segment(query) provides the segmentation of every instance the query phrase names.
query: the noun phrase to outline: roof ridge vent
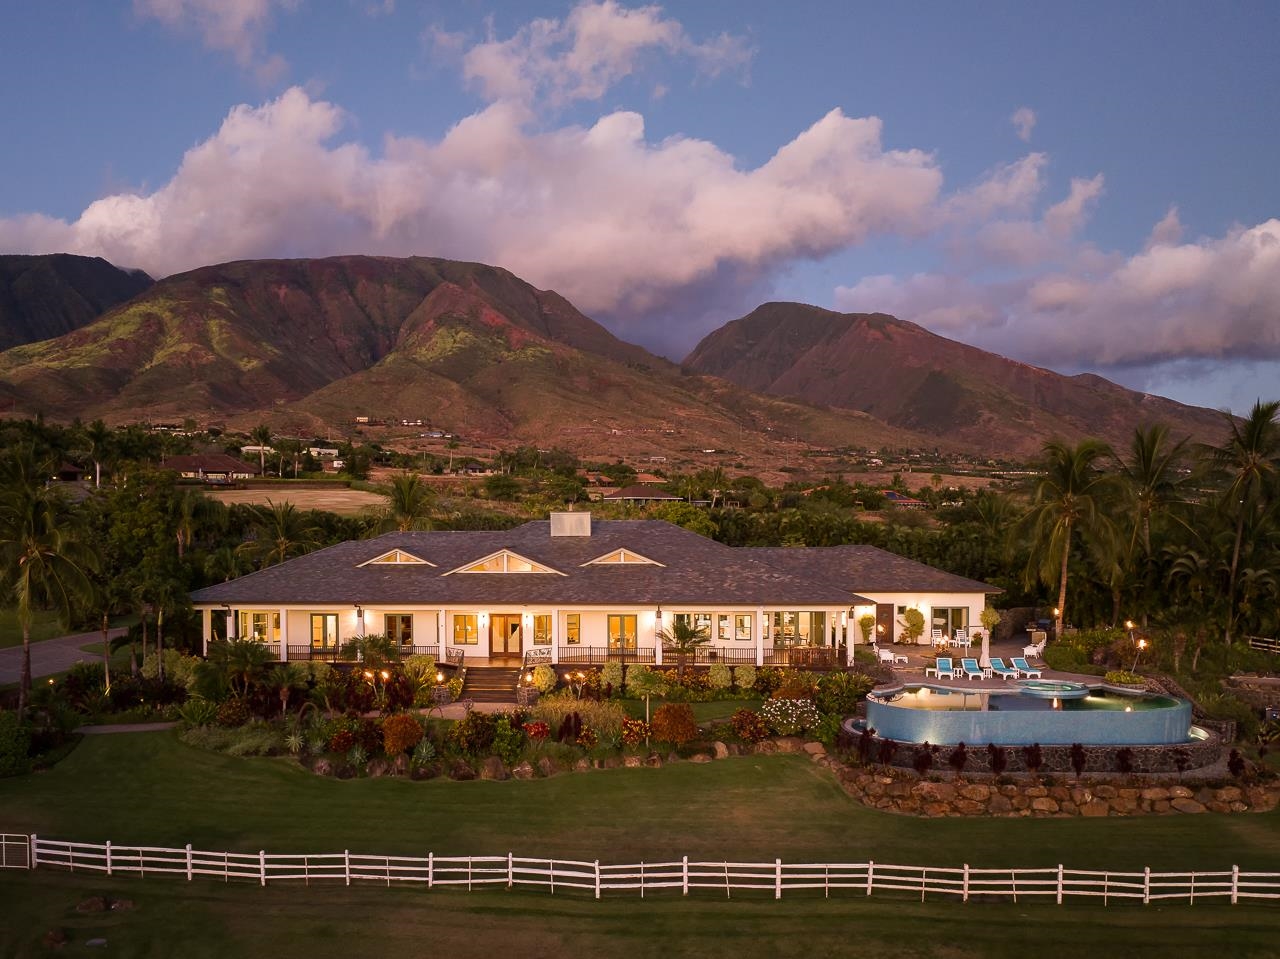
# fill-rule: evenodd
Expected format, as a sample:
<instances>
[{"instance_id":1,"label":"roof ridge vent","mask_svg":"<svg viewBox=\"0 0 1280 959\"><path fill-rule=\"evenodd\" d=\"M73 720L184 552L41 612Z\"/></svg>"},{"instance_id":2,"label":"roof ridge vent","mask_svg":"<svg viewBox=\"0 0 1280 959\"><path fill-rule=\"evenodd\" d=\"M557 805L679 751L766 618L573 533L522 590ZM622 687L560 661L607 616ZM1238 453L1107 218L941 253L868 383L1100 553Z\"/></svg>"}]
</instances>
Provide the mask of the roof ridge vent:
<instances>
[{"instance_id":1,"label":"roof ridge vent","mask_svg":"<svg viewBox=\"0 0 1280 959\"><path fill-rule=\"evenodd\" d=\"M591 533L591 512L560 511L562 512L550 512L550 537L589 537Z\"/></svg>"}]
</instances>

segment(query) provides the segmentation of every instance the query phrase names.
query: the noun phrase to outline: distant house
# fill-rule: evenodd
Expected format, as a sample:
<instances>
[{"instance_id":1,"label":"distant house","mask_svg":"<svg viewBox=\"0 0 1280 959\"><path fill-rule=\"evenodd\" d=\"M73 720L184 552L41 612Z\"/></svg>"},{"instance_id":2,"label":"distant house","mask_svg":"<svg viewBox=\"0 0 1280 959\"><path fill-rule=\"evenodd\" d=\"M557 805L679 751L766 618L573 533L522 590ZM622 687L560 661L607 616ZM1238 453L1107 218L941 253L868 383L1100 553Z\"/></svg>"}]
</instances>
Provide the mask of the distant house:
<instances>
[{"instance_id":1,"label":"distant house","mask_svg":"<svg viewBox=\"0 0 1280 959\"><path fill-rule=\"evenodd\" d=\"M54 478L61 482L77 482L83 479L85 471L76 465L63 461L57 469Z\"/></svg>"},{"instance_id":2,"label":"distant house","mask_svg":"<svg viewBox=\"0 0 1280 959\"><path fill-rule=\"evenodd\" d=\"M161 462L160 468L177 472L184 479L190 479L212 484L222 484L254 478L261 471L254 466L223 453L212 453L208 454L184 455L170 457Z\"/></svg>"},{"instance_id":3,"label":"distant house","mask_svg":"<svg viewBox=\"0 0 1280 959\"><path fill-rule=\"evenodd\" d=\"M901 509L923 509L927 508L927 504L923 501L906 495L894 490L881 490L881 492L890 506Z\"/></svg>"},{"instance_id":4,"label":"distant house","mask_svg":"<svg viewBox=\"0 0 1280 959\"><path fill-rule=\"evenodd\" d=\"M340 451L335 448L309 447L307 452L313 457L323 459L332 459L338 457Z\"/></svg>"},{"instance_id":5,"label":"distant house","mask_svg":"<svg viewBox=\"0 0 1280 959\"><path fill-rule=\"evenodd\" d=\"M240 447L241 455L272 455L277 451L272 447L268 445L248 445Z\"/></svg>"},{"instance_id":6,"label":"distant house","mask_svg":"<svg viewBox=\"0 0 1280 959\"><path fill-rule=\"evenodd\" d=\"M669 493L659 487L645 484L634 484L603 495L602 500L608 502L650 503L655 502L680 502L684 499L677 495Z\"/></svg>"}]
</instances>

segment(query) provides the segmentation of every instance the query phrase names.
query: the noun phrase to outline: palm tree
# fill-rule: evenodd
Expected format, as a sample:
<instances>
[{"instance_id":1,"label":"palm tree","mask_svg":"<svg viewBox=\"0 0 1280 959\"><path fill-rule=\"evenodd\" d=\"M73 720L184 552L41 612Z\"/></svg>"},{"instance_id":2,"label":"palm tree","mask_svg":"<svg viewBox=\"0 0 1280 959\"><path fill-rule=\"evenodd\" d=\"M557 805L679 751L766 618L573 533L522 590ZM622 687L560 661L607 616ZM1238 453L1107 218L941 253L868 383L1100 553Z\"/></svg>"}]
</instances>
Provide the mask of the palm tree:
<instances>
[{"instance_id":1,"label":"palm tree","mask_svg":"<svg viewBox=\"0 0 1280 959\"><path fill-rule=\"evenodd\" d=\"M1134 554L1139 541L1148 558L1152 553L1151 532L1153 518L1170 511L1186 502L1179 490L1185 483L1184 476L1178 472L1178 466L1186 457L1188 441L1185 437L1170 446L1168 428L1162 424L1145 428L1137 427L1132 440L1129 460L1118 460L1119 471L1127 490L1134 521L1130 539L1130 555Z\"/></svg>"},{"instance_id":2,"label":"palm tree","mask_svg":"<svg viewBox=\"0 0 1280 959\"><path fill-rule=\"evenodd\" d=\"M226 676L233 694L241 698L247 695L249 689L271 661L272 654L265 644L256 640L217 640L209 644L208 661Z\"/></svg>"},{"instance_id":3,"label":"palm tree","mask_svg":"<svg viewBox=\"0 0 1280 959\"><path fill-rule=\"evenodd\" d=\"M1280 423L1276 422L1280 409L1280 401L1265 403L1258 400L1242 423L1227 413L1230 434L1223 446L1208 450L1211 463L1228 478L1228 483L1223 492L1224 511L1236 519L1234 540L1228 574L1227 595L1228 604L1225 640L1230 645L1238 613L1236 593L1240 559L1247 519L1264 505L1268 486L1273 482L1280 467Z\"/></svg>"},{"instance_id":4,"label":"palm tree","mask_svg":"<svg viewBox=\"0 0 1280 959\"><path fill-rule=\"evenodd\" d=\"M33 443L11 449L0 464L0 582L5 606L14 605L22 633L22 658L18 705L19 715L25 715L31 692L30 628L34 610L54 607L66 622L75 603L92 592L87 572L97 559L81 537L79 518L59 490L44 485L56 464L48 458L38 456Z\"/></svg>"},{"instance_id":5,"label":"palm tree","mask_svg":"<svg viewBox=\"0 0 1280 959\"><path fill-rule=\"evenodd\" d=\"M260 424L252 430L250 435L259 450L261 474L264 478L266 474L265 467L265 463L266 447L270 445L272 437L270 427L265 424Z\"/></svg>"},{"instance_id":6,"label":"palm tree","mask_svg":"<svg viewBox=\"0 0 1280 959\"><path fill-rule=\"evenodd\" d=\"M1103 507L1112 484L1110 477L1097 467L1110 451L1105 443L1087 438L1074 447L1057 440L1046 442L1043 446L1045 473L1037 482L1031 508L1022 520L1032 543L1032 557L1027 570L1027 578L1051 584L1056 573L1058 585L1058 596L1054 620L1055 638L1062 635L1066 603L1069 560L1074 539L1078 534L1088 540L1101 540L1112 535L1112 528Z\"/></svg>"},{"instance_id":7,"label":"palm tree","mask_svg":"<svg viewBox=\"0 0 1280 959\"><path fill-rule=\"evenodd\" d=\"M431 529L430 515L434 499L433 493L418 474L405 471L392 477L389 493L389 504L377 527L377 532L420 530Z\"/></svg>"},{"instance_id":8,"label":"palm tree","mask_svg":"<svg viewBox=\"0 0 1280 959\"><path fill-rule=\"evenodd\" d=\"M254 507L253 539L243 544L240 548L255 557L262 569L313 550L319 545L319 530L310 515L299 512L292 503L275 504L269 499L264 507Z\"/></svg>"},{"instance_id":9,"label":"palm tree","mask_svg":"<svg viewBox=\"0 0 1280 959\"><path fill-rule=\"evenodd\" d=\"M707 626L695 626L690 618L678 615L672 622L671 626L663 629L658 634L665 650L674 653L677 658L677 675L681 678L689 655L696 654L697 649L704 647L711 641Z\"/></svg>"},{"instance_id":10,"label":"palm tree","mask_svg":"<svg viewBox=\"0 0 1280 959\"><path fill-rule=\"evenodd\" d=\"M85 428L84 434L90 445L90 456L94 464L95 476L95 488L100 488L101 482L101 466L110 448L113 433L101 419L96 419Z\"/></svg>"}]
</instances>

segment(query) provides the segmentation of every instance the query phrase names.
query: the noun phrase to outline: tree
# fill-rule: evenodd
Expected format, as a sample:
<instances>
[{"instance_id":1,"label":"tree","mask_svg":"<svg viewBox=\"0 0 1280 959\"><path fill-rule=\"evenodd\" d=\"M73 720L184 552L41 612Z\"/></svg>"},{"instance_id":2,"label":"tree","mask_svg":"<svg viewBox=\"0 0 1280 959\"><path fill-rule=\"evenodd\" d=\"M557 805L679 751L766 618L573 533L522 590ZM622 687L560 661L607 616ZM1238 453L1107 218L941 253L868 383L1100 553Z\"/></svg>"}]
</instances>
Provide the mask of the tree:
<instances>
[{"instance_id":1,"label":"tree","mask_svg":"<svg viewBox=\"0 0 1280 959\"><path fill-rule=\"evenodd\" d=\"M683 616L676 616L669 627L663 629L658 633L664 649L673 653L677 656L677 675L681 677L689 655L696 654L697 649L704 647L711 641L707 626L695 626L690 618Z\"/></svg>"},{"instance_id":2,"label":"tree","mask_svg":"<svg viewBox=\"0 0 1280 959\"><path fill-rule=\"evenodd\" d=\"M1224 513L1235 518L1235 531L1228 573L1227 594L1228 604L1225 637L1227 645L1231 644L1238 614L1237 591L1240 558L1245 536L1246 522L1264 508L1269 486L1273 484L1280 466L1280 426L1277 422L1277 415L1280 411L1280 401L1264 403L1258 400L1242 423L1228 413L1229 435L1224 445L1208 450L1211 463L1228 480L1222 496Z\"/></svg>"},{"instance_id":3,"label":"tree","mask_svg":"<svg viewBox=\"0 0 1280 959\"><path fill-rule=\"evenodd\" d=\"M319 530L312 517L298 511L292 503L275 504L269 499L265 506L253 508L252 539L242 544L240 548L255 559L261 569L315 549L319 544Z\"/></svg>"},{"instance_id":4,"label":"tree","mask_svg":"<svg viewBox=\"0 0 1280 959\"><path fill-rule=\"evenodd\" d=\"M406 471L393 476L388 494L389 503L377 527L378 532L420 530L431 529L430 513L434 502L433 493L418 474Z\"/></svg>"},{"instance_id":5,"label":"tree","mask_svg":"<svg viewBox=\"0 0 1280 959\"><path fill-rule=\"evenodd\" d=\"M265 644L255 640L216 640L209 644L208 663L225 676L234 695L244 698L253 684L271 661L272 654Z\"/></svg>"},{"instance_id":6,"label":"tree","mask_svg":"<svg viewBox=\"0 0 1280 959\"><path fill-rule=\"evenodd\" d=\"M1038 578L1046 584L1051 584L1056 574L1058 590L1054 621L1055 637L1061 637L1065 614L1070 553L1075 535L1097 540L1112 535L1112 527L1103 506L1112 484L1111 478L1097 467L1109 453L1109 448L1099 440L1085 439L1074 447L1057 440L1046 442L1042 447L1045 473L1036 484L1031 508L1023 518L1023 523L1030 536L1033 554L1027 570L1028 579Z\"/></svg>"},{"instance_id":7,"label":"tree","mask_svg":"<svg viewBox=\"0 0 1280 959\"><path fill-rule=\"evenodd\" d=\"M265 477L266 473L265 468L265 462L266 448L270 445L272 437L270 427L265 424L260 424L252 430L250 435L254 442L258 447L260 458L260 465L261 475Z\"/></svg>"},{"instance_id":8,"label":"tree","mask_svg":"<svg viewBox=\"0 0 1280 959\"><path fill-rule=\"evenodd\" d=\"M95 488L101 488L101 466L110 449L113 433L101 419L94 419L84 431L85 437L90 445L89 454L94 466L95 476Z\"/></svg>"},{"instance_id":9,"label":"tree","mask_svg":"<svg viewBox=\"0 0 1280 959\"><path fill-rule=\"evenodd\" d=\"M51 475L56 463L46 456L39 456L31 443L10 450L0 462L0 573L4 605L15 607L22 634L22 662L19 686L18 713L25 716L31 693L30 627L34 610L54 607L66 623L76 602L88 597L92 589L87 573L97 559L82 538L79 518L59 490L45 486L45 478Z\"/></svg>"}]
</instances>

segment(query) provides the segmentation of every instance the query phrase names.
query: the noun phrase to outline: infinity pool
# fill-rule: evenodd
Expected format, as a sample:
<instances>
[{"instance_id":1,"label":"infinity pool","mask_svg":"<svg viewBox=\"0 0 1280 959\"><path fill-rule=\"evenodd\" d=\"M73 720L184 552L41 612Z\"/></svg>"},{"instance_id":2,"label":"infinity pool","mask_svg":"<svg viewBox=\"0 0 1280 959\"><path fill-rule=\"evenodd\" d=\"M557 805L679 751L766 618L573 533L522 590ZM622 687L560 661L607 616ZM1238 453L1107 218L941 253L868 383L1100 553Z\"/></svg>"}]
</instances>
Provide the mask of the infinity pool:
<instances>
[{"instance_id":1,"label":"infinity pool","mask_svg":"<svg viewBox=\"0 0 1280 959\"><path fill-rule=\"evenodd\" d=\"M1026 681L1025 685L1001 689L970 690L926 685L913 685L872 693L867 700L867 723L880 737L909 742L1023 745L1038 743L1045 745L1063 744L1150 745L1182 743L1190 740L1191 704L1183 700L1084 684Z\"/></svg>"}]
</instances>

